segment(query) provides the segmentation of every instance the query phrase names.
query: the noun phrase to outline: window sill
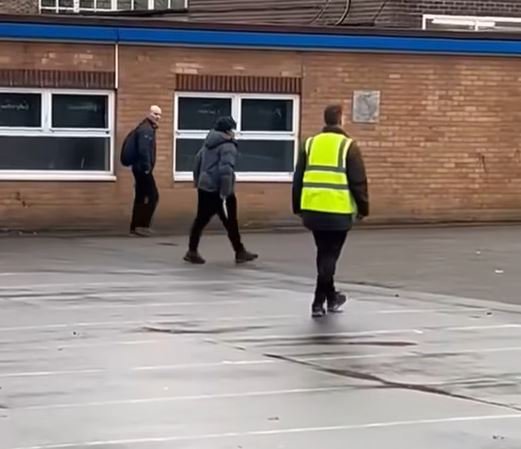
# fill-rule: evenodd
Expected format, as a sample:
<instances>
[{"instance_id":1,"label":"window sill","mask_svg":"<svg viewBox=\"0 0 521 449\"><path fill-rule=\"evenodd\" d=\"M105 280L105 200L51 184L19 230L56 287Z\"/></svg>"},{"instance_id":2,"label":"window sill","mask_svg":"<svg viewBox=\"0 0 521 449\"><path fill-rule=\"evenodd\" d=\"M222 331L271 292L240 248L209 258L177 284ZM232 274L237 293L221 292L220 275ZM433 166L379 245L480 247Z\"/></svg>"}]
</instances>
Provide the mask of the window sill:
<instances>
[{"instance_id":1,"label":"window sill","mask_svg":"<svg viewBox=\"0 0 521 449\"><path fill-rule=\"evenodd\" d=\"M90 182L114 182L118 179L114 174L97 172L93 173L79 172L81 173L71 172L54 172L32 171L4 171L0 170L0 181L45 181L52 182L56 181L79 182L87 181Z\"/></svg>"},{"instance_id":2,"label":"window sill","mask_svg":"<svg viewBox=\"0 0 521 449\"><path fill-rule=\"evenodd\" d=\"M253 182L266 183L291 183L293 179L293 173L253 173L255 172L247 173L236 173L236 182ZM179 172L174 174L174 182L193 182L193 174L186 172Z\"/></svg>"}]
</instances>

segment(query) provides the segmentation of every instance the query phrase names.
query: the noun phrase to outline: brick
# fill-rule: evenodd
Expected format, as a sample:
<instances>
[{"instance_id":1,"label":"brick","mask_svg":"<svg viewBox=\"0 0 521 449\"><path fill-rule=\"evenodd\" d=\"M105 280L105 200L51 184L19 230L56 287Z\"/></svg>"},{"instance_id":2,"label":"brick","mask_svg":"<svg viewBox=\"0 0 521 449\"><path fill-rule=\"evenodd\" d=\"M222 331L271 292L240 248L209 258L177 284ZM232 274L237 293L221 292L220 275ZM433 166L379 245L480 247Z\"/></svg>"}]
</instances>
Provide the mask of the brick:
<instances>
[{"instance_id":1,"label":"brick","mask_svg":"<svg viewBox=\"0 0 521 449\"><path fill-rule=\"evenodd\" d=\"M38 14L38 0L0 0L0 14Z\"/></svg>"},{"instance_id":2,"label":"brick","mask_svg":"<svg viewBox=\"0 0 521 449\"><path fill-rule=\"evenodd\" d=\"M385 26L421 28L423 14L521 17L521 2L517 0L455 0L451 1L429 0L396 0L392 1L374 0L351 0L350 11L341 25L361 24ZM291 5L286 5L286 8L273 12L274 5L280 3L271 0L260 9L246 0L225 0L217 2L213 0L191 0L188 20L205 22L270 23L300 25L331 25L339 23L345 12L346 0L328 0L321 11L317 16L317 0L291 0ZM0 0L0 14L38 14L38 0ZM197 73L197 67L188 67L178 73ZM238 63L235 68L239 69L243 66Z\"/></svg>"},{"instance_id":3,"label":"brick","mask_svg":"<svg viewBox=\"0 0 521 449\"><path fill-rule=\"evenodd\" d=\"M158 135L158 165L156 174L161 196L156 224L161 227L187 229L194 212L195 193L190 183L174 182L172 173L173 159L173 99L176 88L176 75L190 65L197 68L198 74L279 77L302 77L301 116L301 134L307 136L321 129L323 108L329 103L340 102L345 106L345 127L359 142L365 157L370 183L373 220L390 222L432 220L502 220L521 219L521 152L519 118L521 61L515 58L389 54L307 53L121 46L117 103L116 149L120 146L125 135L145 114L150 104L157 103L163 107L164 116ZM116 162L117 183L68 183L0 182L0 227L48 228L119 227L126 229L132 201L132 175ZM28 69L114 71L114 47L76 44L0 43L0 69ZM241 183L238 187L242 223L262 223L290 220L290 184ZM382 93L381 120L375 125L351 124L351 101L353 89L379 89ZM484 88L475 90L475 81L484 82Z\"/></svg>"},{"instance_id":4,"label":"brick","mask_svg":"<svg viewBox=\"0 0 521 449\"><path fill-rule=\"evenodd\" d=\"M390 2L393 8L391 19L394 26L421 28L423 14L455 15L466 16L478 16L521 17L521 2L518 0L483 0L478 2L471 0L456 0L449 2L441 2L438 0L402 0L399 2Z\"/></svg>"}]
</instances>

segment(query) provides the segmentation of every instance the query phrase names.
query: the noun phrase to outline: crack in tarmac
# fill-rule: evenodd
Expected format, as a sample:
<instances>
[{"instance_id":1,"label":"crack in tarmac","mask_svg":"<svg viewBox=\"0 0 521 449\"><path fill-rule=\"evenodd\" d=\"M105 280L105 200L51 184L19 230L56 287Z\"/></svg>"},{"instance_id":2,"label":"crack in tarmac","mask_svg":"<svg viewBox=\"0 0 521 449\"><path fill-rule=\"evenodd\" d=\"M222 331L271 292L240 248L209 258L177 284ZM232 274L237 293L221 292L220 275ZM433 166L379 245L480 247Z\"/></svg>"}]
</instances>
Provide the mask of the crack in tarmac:
<instances>
[{"instance_id":1,"label":"crack in tarmac","mask_svg":"<svg viewBox=\"0 0 521 449\"><path fill-rule=\"evenodd\" d=\"M290 363L308 367L319 371L328 373L343 377L379 383L382 387L387 388L403 389L432 394L457 399L465 400L481 404L499 407L512 411L521 412L521 407L513 406L499 402L477 398L462 394L449 392L440 388L432 387L425 385L413 384L387 380L381 377L368 373L345 369L341 369L327 368L318 364L311 362L295 359L281 355L264 353L263 356L273 359L285 361Z\"/></svg>"}]
</instances>

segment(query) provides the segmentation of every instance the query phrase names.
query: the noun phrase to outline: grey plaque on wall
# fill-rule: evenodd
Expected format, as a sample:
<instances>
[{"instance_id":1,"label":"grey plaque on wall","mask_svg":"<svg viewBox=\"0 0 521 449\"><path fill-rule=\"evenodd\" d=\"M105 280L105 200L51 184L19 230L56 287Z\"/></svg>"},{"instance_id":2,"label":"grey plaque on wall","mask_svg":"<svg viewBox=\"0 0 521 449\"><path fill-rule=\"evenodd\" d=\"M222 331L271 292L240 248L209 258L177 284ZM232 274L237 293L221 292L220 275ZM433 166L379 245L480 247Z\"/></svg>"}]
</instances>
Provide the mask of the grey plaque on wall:
<instances>
[{"instance_id":1,"label":"grey plaque on wall","mask_svg":"<svg viewBox=\"0 0 521 449\"><path fill-rule=\"evenodd\" d=\"M380 109L380 91L370 90L356 90L353 94L353 103L352 120L356 123L376 123L379 121Z\"/></svg>"}]
</instances>

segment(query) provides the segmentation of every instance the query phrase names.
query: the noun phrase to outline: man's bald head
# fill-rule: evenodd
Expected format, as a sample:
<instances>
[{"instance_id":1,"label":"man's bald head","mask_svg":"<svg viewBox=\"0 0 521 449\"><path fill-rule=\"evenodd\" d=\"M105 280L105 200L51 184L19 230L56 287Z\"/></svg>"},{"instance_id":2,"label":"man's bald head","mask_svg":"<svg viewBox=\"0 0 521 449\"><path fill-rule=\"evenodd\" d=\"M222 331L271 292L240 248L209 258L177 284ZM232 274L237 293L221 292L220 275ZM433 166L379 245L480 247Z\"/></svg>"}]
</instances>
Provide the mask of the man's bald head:
<instances>
[{"instance_id":1,"label":"man's bald head","mask_svg":"<svg viewBox=\"0 0 521 449\"><path fill-rule=\"evenodd\" d=\"M160 107L156 105L152 105L150 108L148 115L149 120L150 120L157 125L160 120L162 115L162 111Z\"/></svg>"}]
</instances>

